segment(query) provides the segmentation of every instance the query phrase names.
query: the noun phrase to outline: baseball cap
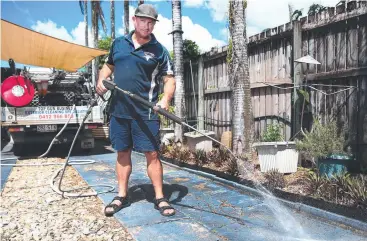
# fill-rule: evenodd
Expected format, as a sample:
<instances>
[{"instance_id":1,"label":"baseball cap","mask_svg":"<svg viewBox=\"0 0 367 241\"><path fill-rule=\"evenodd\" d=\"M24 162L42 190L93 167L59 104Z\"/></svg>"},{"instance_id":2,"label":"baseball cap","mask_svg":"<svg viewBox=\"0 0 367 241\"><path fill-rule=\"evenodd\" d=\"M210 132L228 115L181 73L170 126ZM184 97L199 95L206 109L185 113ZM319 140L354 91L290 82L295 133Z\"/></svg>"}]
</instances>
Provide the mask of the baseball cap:
<instances>
[{"instance_id":1,"label":"baseball cap","mask_svg":"<svg viewBox=\"0 0 367 241\"><path fill-rule=\"evenodd\" d=\"M158 14L156 10L153 6L154 5L148 4L142 4L138 6L135 12L135 16L140 17L145 17L153 19L156 21L158 21L157 16L158 18Z\"/></svg>"}]
</instances>

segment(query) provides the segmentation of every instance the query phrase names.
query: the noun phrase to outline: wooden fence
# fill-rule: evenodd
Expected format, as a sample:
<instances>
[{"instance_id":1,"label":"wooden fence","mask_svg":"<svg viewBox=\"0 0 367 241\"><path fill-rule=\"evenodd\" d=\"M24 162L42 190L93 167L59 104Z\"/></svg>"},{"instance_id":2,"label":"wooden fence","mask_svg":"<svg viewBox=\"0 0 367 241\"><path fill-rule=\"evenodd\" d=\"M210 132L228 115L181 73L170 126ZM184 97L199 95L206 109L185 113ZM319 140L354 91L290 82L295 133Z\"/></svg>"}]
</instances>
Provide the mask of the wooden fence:
<instances>
[{"instance_id":1,"label":"wooden fence","mask_svg":"<svg viewBox=\"0 0 367 241\"><path fill-rule=\"evenodd\" d=\"M273 123L284 123L283 135L286 140L290 140L295 133L295 122L299 122L295 117L294 106L292 100L294 96L292 87L299 84L308 85L305 89L310 92L311 100L311 110L304 115L303 126L310 126L312 117L318 116L325 120L329 118L337 118L339 123L348 130L347 139L353 150L358 153L360 158L367 158L367 109L366 105L367 63L367 1L351 1L346 4L339 5L312 16L306 16L297 21L269 29L259 34L249 37L248 47L249 65L249 71L252 93L253 114L255 131L255 138L259 138L268 124ZM203 73L205 109L204 115L205 129L214 131L219 140L223 132L231 129L231 93L226 60L227 46L220 48L214 48L209 52L203 54ZM198 105L198 63L185 63L184 70L184 82L186 94L186 100L187 120L192 124L196 124ZM321 63L320 65L300 64L293 61L305 55L310 55Z\"/></svg>"}]
</instances>

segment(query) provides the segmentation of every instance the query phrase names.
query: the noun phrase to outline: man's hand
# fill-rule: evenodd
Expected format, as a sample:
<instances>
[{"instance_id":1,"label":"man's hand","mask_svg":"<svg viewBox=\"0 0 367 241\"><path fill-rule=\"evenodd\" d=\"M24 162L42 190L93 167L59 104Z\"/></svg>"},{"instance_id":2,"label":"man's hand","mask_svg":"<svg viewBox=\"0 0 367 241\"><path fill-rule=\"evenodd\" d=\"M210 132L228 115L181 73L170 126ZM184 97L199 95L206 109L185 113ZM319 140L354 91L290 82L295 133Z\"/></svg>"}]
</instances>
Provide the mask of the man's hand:
<instances>
[{"instance_id":1,"label":"man's hand","mask_svg":"<svg viewBox=\"0 0 367 241\"><path fill-rule=\"evenodd\" d=\"M99 81L96 88L97 93L101 96L103 96L107 91L107 90L104 85L102 81Z\"/></svg>"},{"instance_id":2,"label":"man's hand","mask_svg":"<svg viewBox=\"0 0 367 241\"><path fill-rule=\"evenodd\" d=\"M99 95L102 96L108 91L105 87L102 80L109 79L114 70L114 66L109 64L105 63L102 68L100 72L99 73L98 81L97 83L96 90Z\"/></svg>"},{"instance_id":3,"label":"man's hand","mask_svg":"<svg viewBox=\"0 0 367 241\"><path fill-rule=\"evenodd\" d=\"M170 102L170 101L172 98L175 91L175 82L176 84L174 77L171 75L167 75L163 77L164 85L164 94L162 98L156 105L156 106L160 106L163 109L167 111L169 110ZM154 108L155 112L157 109L158 108Z\"/></svg>"},{"instance_id":4,"label":"man's hand","mask_svg":"<svg viewBox=\"0 0 367 241\"><path fill-rule=\"evenodd\" d=\"M169 108L169 103L167 99L163 97L156 105L156 107L154 107L155 112L156 111L158 110L158 106L162 109L166 110L167 112Z\"/></svg>"}]
</instances>

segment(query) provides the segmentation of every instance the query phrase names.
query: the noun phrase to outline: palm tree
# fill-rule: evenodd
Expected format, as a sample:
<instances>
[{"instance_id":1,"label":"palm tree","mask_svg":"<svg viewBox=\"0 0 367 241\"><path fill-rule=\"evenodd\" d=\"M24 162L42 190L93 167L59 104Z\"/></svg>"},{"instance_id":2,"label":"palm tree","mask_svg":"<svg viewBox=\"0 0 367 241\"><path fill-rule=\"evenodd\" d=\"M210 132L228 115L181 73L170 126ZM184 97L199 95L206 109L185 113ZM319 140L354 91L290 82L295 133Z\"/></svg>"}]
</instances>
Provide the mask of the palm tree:
<instances>
[{"instance_id":1,"label":"palm tree","mask_svg":"<svg viewBox=\"0 0 367 241\"><path fill-rule=\"evenodd\" d=\"M111 22L111 37L113 41L115 38L115 7L114 0L110 0L111 2L111 14L110 18Z\"/></svg>"},{"instance_id":2,"label":"palm tree","mask_svg":"<svg viewBox=\"0 0 367 241\"><path fill-rule=\"evenodd\" d=\"M243 1L229 1L229 28L232 41L232 54L230 64L231 71L229 74L231 82L232 92L232 141L233 145L232 146L234 153L239 154L243 153L247 154L251 154L251 149L253 138L253 125L251 95L247 50L246 27L246 14L247 0ZM237 163L240 173L243 174L243 163Z\"/></svg>"},{"instance_id":3,"label":"palm tree","mask_svg":"<svg viewBox=\"0 0 367 241\"><path fill-rule=\"evenodd\" d=\"M79 4L81 11L84 16L85 30L85 46L89 47L87 46L89 45L88 40L89 36L88 38L89 33L88 26L88 1L86 0L79 0ZM89 73L91 65L89 64L91 63L87 63L85 66L87 70L88 74Z\"/></svg>"},{"instance_id":4,"label":"palm tree","mask_svg":"<svg viewBox=\"0 0 367 241\"><path fill-rule=\"evenodd\" d=\"M84 16L85 30L85 46L88 46L88 1L86 0L80 0L79 3L81 11Z\"/></svg>"},{"instance_id":5,"label":"palm tree","mask_svg":"<svg viewBox=\"0 0 367 241\"><path fill-rule=\"evenodd\" d=\"M92 22L93 42L93 48L97 48L98 44L98 40L99 20L100 20L105 34L107 34L107 29L106 27L104 15L101 6L101 1L93 1L91 2L92 6ZM94 87L96 84L98 73L99 66L99 62L98 58L97 58L92 61L92 82Z\"/></svg>"},{"instance_id":6,"label":"palm tree","mask_svg":"<svg viewBox=\"0 0 367 241\"><path fill-rule=\"evenodd\" d=\"M129 2L128 0L124 0L124 25L125 29L124 33L127 34L129 33Z\"/></svg>"},{"instance_id":7,"label":"palm tree","mask_svg":"<svg viewBox=\"0 0 367 241\"><path fill-rule=\"evenodd\" d=\"M179 117L184 119L185 113L185 95L184 91L183 70L183 44L182 33L183 33L182 29L181 8L181 0L172 0L172 10L173 32L172 30L173 38L173 42L174 64L175 71L176 89L174 98L175 110L175 114ZM183 138L183 130L181 125L175 124L175 142L182 142Z\"/></svg>"}]
</instances>

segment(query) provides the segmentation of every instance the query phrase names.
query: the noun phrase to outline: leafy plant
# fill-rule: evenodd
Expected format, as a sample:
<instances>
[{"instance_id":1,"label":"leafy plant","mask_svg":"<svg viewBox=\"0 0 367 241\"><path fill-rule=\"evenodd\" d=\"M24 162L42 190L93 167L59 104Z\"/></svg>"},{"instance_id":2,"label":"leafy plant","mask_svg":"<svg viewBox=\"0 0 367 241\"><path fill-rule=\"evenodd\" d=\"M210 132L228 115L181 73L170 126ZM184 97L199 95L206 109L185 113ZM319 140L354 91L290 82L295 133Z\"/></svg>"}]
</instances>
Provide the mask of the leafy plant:
<instances>
[{"instance_id":1,"label":"leafy plant","mask_svg":"<svg viewBox=\"0 0 367 241\"><path fill-rule=\"evenodd\" d=\"M189 60L196 61L200 56L200 50L199 46L195 42L191 40L186 39L184 40L183 41L183 56L184 60ZM170 51L170 55L171 59L174 59L174 55L173 51Z\"/></svg>"},{"instance_id":2,"label":"leafy plant","mask_svg":"<svg viewBox=\"0 0 367 241\"><path fill-rule=\"evenodd\" d=\"M226 164L227 168L226 170L229 175L236 176L239 174L237 162L235 158L231 157L227 160Z\"/></svg>"},{"instance_id":3,"label":"leafy plant","mask_svg":"<svg viewBox=\"0 0 367 241\"><path fill-rule=\"evenodd\" d=\"M219 149L219 158L223 161L225 161L231 158L231 154L225 149L221 147Z\"/></svg>"},{"instance_id":4,"label":"leafy plant","mask_svg":"<svg viewBox=\"0 0 367 241\"><path fill-rule=\"evenodd\" d=\"M164 143L163 142L160 146L160 153L161 155L165 155L168 151L168 148L166 144Z\"/></svg>"},{"instance_id":5,"label":"leafy plant","mask_svg":"<svg viewBox=\"0 0 367 241\"><path fill-rule=\"evenodd\" d=\"M190 150L189 150L186 148L180 148L180 150L178 152L178 159L184 162L187 162L190 158L191 153Z\"/></svg>"},{"instance_id":6,"label":"leafy plant","mask_svg":"<svg viewBox=\"0 0 367 241\"><path fill-rule=\"evenodd\" d=\"M199 47L196 43L196 42L186 39L183 42L183 55L184 59L189 60L193 60L193 61L197 60L200 55L200 51Z\"/></svg>"},{"instance_id":7,"label":"leafy plant","mask_svg":"<svg viewBox=\"0 0 367 241\"><path fill-rule=\"evenodd\" d=\"M281 129L279 124L270 124L272 125L268 125L266 130L265 130L261 139L265 142L272 142L281 141L283 140L283 136L281 134Z\"/></svg>"},{"instance_id":8,"label":"leafy plant","mask_svg":"<svg viewBox=\"0 0 367 241\"><path fill-rule=\"evenodd\" d=\"M201 166L207 162L207 156L205 151L201 149L197 149L199 150L196 150L195 155L195 160L197 165L200 166Z\"/></svg>"},{"instance_id":9,"label":"leafy plant","mask_svg":"<svg viewBox=\"0 0 367 241\"><path fill-rule=\"evenodd\" d=\"M306 129L304 136L302 140L296 140L296 149L300 152L305 155L305 157L310 159L317 158L324 158L334 153L345 154L343 149L344 145L344 139L342 133L338 135L338 130L337 126L336 121L331 121L327 124L323 125L315 118L313 128L309 133Z\"/></svg>"},{"instance_id":10,"label":"leafy plant","mask_svg":"<svg viewBox=\"0 0 367 241\"><path fill-rule=\"evenodd\" d=\"M320 175L318 171L315 172L311 170L308 173L307 177L306 177L308 185L307 189L310 194L315 194L318 196L320 193L320 189L326 184L326 180Z\"/></svg>"},{"instance_id":11,"label":"leafy plant","mask_svg":"<svg viewBox=\"0 0 367 241\"><path fill-rule=\"evenodd\" d=\"M276 188L284 188L285 186L285 181L284 176L283 174L278 172L278 170L272 170L270 171L265 173L265 177L266 181L265 185L271 190L273 190Z\"/></svg>"},{"instance_id":12,"label":"leafy plant","mask_svg":"<svg viewBox=\"0 0 367 241\"><path fill-rule=\"evenodd\" d=\"M360 207L367 208L367 181L365 177L366 176L360 175L358 176L353 178L349 178L347 181L347 192L350 196L354 202L357 207Z\"/></svg>"},{"instance_id":13,"label":"leafy plant","mask_svg":"<svg viewBox=\"0 0 367 241\"><path fill-rule=\"evenodd\" d=\"M352 177L349 173L345 172L340 175L335 176L329 179L325 176L321 176L318 172L310 171L307 177L308 190L310 194L318 198L322 198L329 201L332 201L346 205L359 207L360 208L367 208L367 181L365 176L363 175Z\"/></svg>"},{"instance_id":14,"label":"leafy plant","mask_svg":"<svg viewBox=\"0 0 367 241\"><path fill-rule=\"evenodd\" d=\"M227 59L226 57L227 64L230 64L232 61L233 47L232 40L230 37L229 41L227 53Z\"/></svg>"},{"instance_id":15,"label":"leafy plant","mask_svg":"<svg viewBox=\"0 0 367 241\"><path fill-rule=\"evenodd\" d=\"M101 38L103 39L98 40L98 48L101 49L109 51L111 47L113 41L112 38L107 36L108 37ZM98 57L99 61L99 68L101 68L105 62L106 59L108 55L109 54L101 56Z\"/></svg>"},{"instance_id":16,"label":"leafy plant","mask_svg":"<svg viewBox=\"0 0 367 241\"><path fill-rule=\"evenodd\" d=\"M338 203L342 202L343 203L350 203L350 199L347 194L346 192L348 184L348 180L350 179L350 174L347 172L342 173L342 174L334 176L330 179L330 181L332 184L334 192L333 197L335 197L335 202Z\"/></svg>"},{"instance_id":17,"label":"leafy plant","mask_svg":"<svg viewBox=\"0 0 367 241\"><path fill-rule=\"evenodd\" d=\"M180 156L179 157L180 153L180 149L182 148L175 143L173 143L167 146L167 151L165 156L169 158L178 159Z\"/></svg>"},{"instance_id":18,"label":"leafy plant","mask_svg":"<svg viewBox=\"0 0 367 241\"><path fill-rule=\"evenodd\" d=\"M210 152L207 154L207 158L209 162L214 163L216 167L220 167L222 164L222 160L220 158L220 153L219 149L216 148L214 149Z\"/></svg>"},{"instance_id":19,"label":"leafy plant","mask_svg":"<svg viewBox=\"0 0 367 241\"><path fill-rule=\"evenodd\" d=\"M167 128L169 126L169 122L167 118L160 114L158 114L159 117L161 122L162 122L164 128ZM173 115L174 113L174 111L175 107L171 105L170 105L168 109L168 112L172 113ZM159 102L163 97L164 93L160 93L162 94L159 94L158 98Z\"/></svg>"}]
</instances>

